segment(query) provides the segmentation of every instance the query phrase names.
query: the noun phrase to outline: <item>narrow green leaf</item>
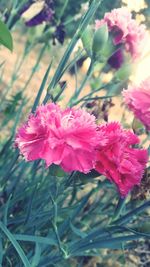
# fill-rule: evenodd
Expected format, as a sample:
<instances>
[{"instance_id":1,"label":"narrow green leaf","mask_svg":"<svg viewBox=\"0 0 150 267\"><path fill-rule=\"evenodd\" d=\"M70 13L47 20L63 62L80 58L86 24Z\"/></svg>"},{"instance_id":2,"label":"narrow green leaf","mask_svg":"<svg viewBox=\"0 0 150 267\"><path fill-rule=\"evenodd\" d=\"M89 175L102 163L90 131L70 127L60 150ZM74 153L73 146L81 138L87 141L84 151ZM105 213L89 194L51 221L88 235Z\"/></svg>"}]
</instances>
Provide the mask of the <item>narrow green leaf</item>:
<instances>
[{"instance_id":1,"label":"narrow green leaf","mask_svg":"<svg viewBox=\"0 0 150 267\"><path fill-rule=\"evenodd\" d=\"M34 267L36 267L39 263L41 255L41 248L39 244L40 243L36 243L35 252L32 262L31 266Z\"/></svg>"},{"instance_id":2,"label":"narrow green leaf","mask_svg":"<svg viewBox=\"0 0 150 267\"><path fill-rule=\"evenodd\" d=\"M150 233L140 232L136 230L129 227L124 226L120 226L120 229L124 231L126 231L139 235L141 237L146 237L150 238Z\"/></svg>"},{"instance_id":3,"label":"narrow green leaf","mask_svg":"<svg viewBox=\"0 0 150 267\"><path fill-rule=\"evenodd\" d=\"M14 237L7 228L1 221L0 224L0 228L5 234L8 238L9 240L12 244L16 250L22 261L25 267L31 267L31 266L24 252L20 246L19 244Z\"/></svg>"},{"instance_id":4,"label":"narrow green leaf","mask_svg":"<svg viewBox=\"0 0 150 267\"><path fill-rule=\"evenodd\" d=\"M107 96L108 95L104 96L99 96L101 97L97 96L89 98L85 98L84 101L89 101L93 100L104 99L116 97L118 95L113 95Z\"/></svg>"},{"instance_id":5,"label":"narrow green leaf","mask_svg":"<svg viewBox=\"0 0 150 267\"><path fill-rule=\"evenodd\" d=\"M0 20L0 44L1 44L3 45L11 51L13 50L13 42L11 34L6 25Z\"/></svg>"},{"instance_id":6,"label":"narrow green leaf","mask_svg":"<svg viewBox=\"0 0 150 267\"><path fill-rule=\"evenodd\" d=\"M8 210L10 202L12 195L10 195L7 202L6 201L4 212L4 223L7 227L7 222Z\"/></svg>"},{"instance_id":7,"label":"narrow green leaf","mask_svg":"<svg viewBox=\"0 0 150 267\"><path fill-rule=\"evenodd\" d=\"M145 202L144 204L128 213L117 220L114 221L113 224L123 224L129 222L132 218L133 220L133 217L137 215L138 214L139 214L145 210L146 208L150 207L150 201Z\"/></svg>"},{"instance_id":8,"label":"narrow green leaf","mask_svg":"<svg viewBox=\"0 0 150 267\"><path fill-rule=\"evenodd\" d=\"M15 239L18 240L22 241L29 242L41 243L51 245L57 245L57 241L55 239L47 237L36 236L28 235L18 234L14 234Z\"/></svg>"},{"instance_id":9,"label":"narrow green leaf","mask_svg":"<svg viewBox=\"0 0 150 267\"><path fill-rule=\"evenodd\" d=\"M60 90L58 94L55 96L54 101L55 102L57 102L60 97L66 88L67 85L66 80L63 85L62 84L62 88L60 85Z\"/></svg>"},{"instance_id":10,"label":"narrow green leaf","mask_svg":"<svg viewBox=\"0 0 150 267\"><path fill-rule=\"evenodd\" d=\"M70 222L70 227L74 234L82 238L86 237L88 235L77 228Z\"/></svg>"},{"instance_id":11,"label":"narrow green leaf","mask_svg":"<svg viewBox=\"0 0 150 267\"><path fill-rule=\"evenodd\" d=\"M2 238L0 236L0 266L2 266L3 256L3 251Z\"/></svg>"},{"instance_id":12,"label":"narrow green leaf","mask_svg":"<svg viewBox=\"0 0 150 267\"><path fill-rule=\"evenodd\" d=\"M51 61L47 69L42 81L40 88L38 92L32 108L32 113L34 112L39 103L41 96L46 84L48 77L49 74L51 69L52 63L52 61Z\"/></svg>"},{"instance_id":13,"label":"narrow green leaf","mask_svg":"<svg viewBox=\"0 0 150 267\"><path fill-rule=\"evenodd\" d=\"M61 236L66 232L69 230L69 224L71 219L73 221L78 215L84 207L88 201L90 197L93 193L95 191L91 190L87 195L85 195L79 204L70 216L70 218L67 218L62 224L59 228L59 235Z\"/></svg>"},{"instance_id":14,"label":"narrow green leaf","mask_svg":"<svg viewBox=\"0 0 150 267\"><path fill-rule=\"evenodd\" d=\"M117 204L114 214L112 218L112 224L114 219L115 220L118 219L121 214L122 211L125 205L126 199L127 198L124 198L120 197Z\"/></svg>"},{"instance_id":15,"label":"narrow green leaf","mask_svg":"<svg viewBox=\"0 0 150 267\"><path fill-rule=\"evenodd\" d=\"M102 240L91 241L87 242L87 244L82 246L82 245L77 248L76 251L74 251L71 252L72 255L74 255L74 252L76 252L75 253L79 251L81 253L82 251L86 251L92 249L106 248L113 249L119 248L121 249L124 244L124 242L126 242L140 239L141 237L141 236L134 234L131 235L121 236L120 237L106 238Z\"/></svg>"},{"instance_id":16,"label":"narrow green leaf","mask_svg":"<svg viewBox=\"0 0 150 267\"><path fill-rule=\"evenodd\" d=\"M93 251L88 250L90 251L81 251L81 252L79 251L72 254L73 257L83 257L87 256L89 257L100 256L100 253L93 252L97 250L91 250ZM116 249L123 250L127 249L131 249L136 247L135 243L131 242L127 243L129 244L121 244L123 243L116 244L114 245L113 243L113 247L108 246L108 249L113 249L111 250ZM104 247L105 248L107 249L107 247ZM103 246L102 248L103 250Z\"/></svg>"},{"instance_id":17,"label":"narrow green leaf","mask_svg":"<svg viewBox=\"0 0 150 267\"><path fill-rule=\"evenodd\" d=\"M19 151L17 151L19 150L15 151L14 156L12 159L10 164L7 165L9 166L3 166L2 170L4 174L3 179L5 182L6 184L6 182L9 178L9 175L12 170L12 169L14 166L19 156Z\"/></svg>"}]
</instances>

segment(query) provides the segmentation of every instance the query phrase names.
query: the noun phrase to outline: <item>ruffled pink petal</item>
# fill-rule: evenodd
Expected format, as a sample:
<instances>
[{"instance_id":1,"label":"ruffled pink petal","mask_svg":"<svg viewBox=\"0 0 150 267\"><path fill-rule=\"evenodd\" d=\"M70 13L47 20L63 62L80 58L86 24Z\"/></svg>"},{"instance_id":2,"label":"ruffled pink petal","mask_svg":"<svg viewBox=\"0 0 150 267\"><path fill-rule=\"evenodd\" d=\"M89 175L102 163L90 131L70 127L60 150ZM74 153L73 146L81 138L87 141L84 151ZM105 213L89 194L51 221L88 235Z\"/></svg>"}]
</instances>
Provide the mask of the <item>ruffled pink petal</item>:
<instances>
[{"instance_id":1,"label":"ruffled pink petal","mask_svg":"<svg viewBox=\"0 0 150 267\"><path fill-rule=\"evenodd\" d=\"M147 31L145 25L139 25L135 19L132 19L132 16L128 9L124 7L116 9L115 9L110 12L106 13L105 14L104 19L100 20L96 20L96 27L95 25L96 30L106 23L108 27L109 30L113 36L113 39L114 45L123 44L124 44L126 51L130 53L133 59L134 60L143 56L143 52L145 45L149 40L149 36Z\"/></svg>"},{"instance_id":2,"label":"ruffled pink petal","mask_svg":"<svg viewBox=\"0 0 150 267\"><path fill-rule=\"evenodd\" d=\"M20 150L21 153L27 160L44 159L46 162L47 167L54 163L54 164L61 165L65 170L70 172L75 170L84 172L85 173L89 172L94 166L95 160L95 150L100 141L100 137L98 133L97 126L95 122L95 117L91 115L82 109L73 109L69 108L65 110L61 110L59 106L51 103L50 104L39 106L34 114L30 115L28 120L18 131L16 137L16 145Z\"/></svg>"},{"instance_id":3,"label":"ruffled pink petal","mask_svg":"<svg viewBox=\"0 0 150 267\"><path fill-rule=\"evenodd\" d=\"M143 149L133 148L132 145L138 144L139 140L137 136L130 131L124 130L119 123L115 123L102 124L99 128L99 132L105 133L105 137L108 141L102 145L100 143L97 149L96 160L96 165L95 169L100 173L104 175L112 182L116 184L120 193L123 197L127 195L129 191L133 188L134 185L140 184L141 179L142 179L145 167L148 160L148 154L147 150Z\"/></svg>"},{"instance_id":4,"label":"ruffled pink petal","mask_svg":"<svg viewBox=\"0 0 150 267\"><path fill-rule=\"evenodd\" d=\"M63 159L62 164L61 162L61 167L67 172L75 171L79 171L84 173L88 173L89 171L95 167L95 161L94 150L93 153L87 152L85 153L81 150L76 150L76 154L72 149L70 149L70 153L66 156Z\"/></svg>"},{"instance_id":5,"label":"ruffled pink petal","mask_svg":"<svg viewBox=\"0 0 150 267\"><path fill-rule=\"evenodd\" d=\"M150 130L150 77L149 77L138 86L136 85L129 86L127 90L124 89L122 95L123 93L124 100L127 105L132 112L133 110L134 115L143 123L148 130Z\"/></svg>"}]
</instances>

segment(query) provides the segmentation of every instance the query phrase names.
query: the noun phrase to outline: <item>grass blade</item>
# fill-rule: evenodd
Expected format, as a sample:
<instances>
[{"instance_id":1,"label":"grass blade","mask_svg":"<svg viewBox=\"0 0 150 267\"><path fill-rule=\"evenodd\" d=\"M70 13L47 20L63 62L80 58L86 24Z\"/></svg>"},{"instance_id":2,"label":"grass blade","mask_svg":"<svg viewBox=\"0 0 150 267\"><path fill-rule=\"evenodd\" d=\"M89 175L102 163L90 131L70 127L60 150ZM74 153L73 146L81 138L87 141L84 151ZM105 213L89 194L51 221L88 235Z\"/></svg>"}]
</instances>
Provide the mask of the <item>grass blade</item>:
<instances>
[{"instance_id":1,"label":"grass blade","mask_svg":"<svg viewBox=\"0 0 150 267\"><path fill-rule=\"evenodd\" d=\"M32 266L32 267L36 267L38 264L40 260L41 254L41 248L37 242L36 244L34 257L33 255Z\"/></svg>"},{"instance_id":2,"label":"grass blade","mask_svg":"<svg viewBox=\"0 0 150 267\"><path fill-rule=\"evenodd\" d=\"M57 241L54 239L47 237L36 236L30 235L14 234L15 239L18 240L22 241L29 242L41 243L49 245L57 245Z\"/></svg>"},{"instance_id":3,"label":"grass blade","mask_svg":"<svg viewBox=\"0 0 150 267\"><path fill-rule=\"evenodd\" d=\"M113 224L124 224L128 222L135 216L138 214L139 214L147 208L150 207L150 201L145 202L144 204L130 212L123 216L117 220L114 221Z\"/></svg>"},{"instance_id":4,"label":"grass blade","mask_svg":"<svg viewBox=\"0 0 150 267\"><path fill-rule=\"evenodd\" d=\"M53 61L51 61L47 69L43 79L39 90L34 103L32 109L32 114L34 112L39 103L41 96L46 84L50 70L51 70L52 62Z\"/></svg>"},{"instance_id":5,"label":"grass blade","mask_svg":"<svg viewBox=\"0 0 150 267\"><path fill-rule=\"evenodd\" d=\"M92 242L88 242L87 244L82 246L82 245L78 247L76 251L71 251L72 256L73 255L79 251L81 253L82 251L86 251L92 249L107 248L112 249L121 248L124 244L124 242L126 242L141 239L139 238L144 238L138 235L134 234L133 234L131 235L123 236L105 239L97 240Z\"/></svg>"},{"instance_id":6,"label":"grass blade","mask_svg":"<svg viewBox=\"0 0 150 267\"><path fill-rule=\"evenodd\" d=\"M19 244L14 237L7 228L1 221L0 223L0 228L4 234L8 237L9 240L12 244L20 257L25 267L31 267L31 266L24 252L20 246Z\"/></svg>"}]
</instances>

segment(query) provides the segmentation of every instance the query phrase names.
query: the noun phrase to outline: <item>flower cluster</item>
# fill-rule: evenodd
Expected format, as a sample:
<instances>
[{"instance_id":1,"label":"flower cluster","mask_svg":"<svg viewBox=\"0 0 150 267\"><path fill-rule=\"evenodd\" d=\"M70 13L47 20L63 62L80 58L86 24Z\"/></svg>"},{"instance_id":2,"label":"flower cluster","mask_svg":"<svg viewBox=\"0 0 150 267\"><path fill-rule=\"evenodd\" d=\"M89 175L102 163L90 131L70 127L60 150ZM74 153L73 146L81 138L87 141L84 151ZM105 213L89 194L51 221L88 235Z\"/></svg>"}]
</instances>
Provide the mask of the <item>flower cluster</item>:
<instances>
[{"instance_id":1,"label":"flower cluster","mask_svg":"<svg viewBox=\"0 0 150 267\"><path fill-rule=\"evenodd\" d=\"M141 54L143 50L142 50L145 44L145 40L147 37L147 33L145 27L145 25L141 24L140 26L135 19L132 19L132 16L130 12L127 8L123 7L121 8L115 9L105 14L104 19L96 21L96 29L100 28L102 25L106 23L111 34L112 32L114 45L122 44L126 45L125 46L126 51L130 53L134 59L139 57Z\"/></svg>"},{"instance_id":2,"label":"flower cluster","mask_svg":"<svg viewBox=\"0 0 150 267\"><path fill-rule=\"evenodd\" d=\"M130 85L127 90L123 89L123 94L125 102L129 108L129 109L133 111L135 116L144 124L147 130L150 130L150 77L149 77L138 86L136 85Z\"/></svg>"},{"instance_id":3,"label":"flower cluster","mask_svg":"<svg viewBox=\"0 0 150 267\"><path fill-rule=\"evenodd\" d=\"M90 170L95 169L102 174L106 175L107 178L115 183L118 187L122 196L125 196L135 184L139 184L147 161L147 151L145 150L132 148L132 145L139 143L137 136L130 131L123 130L118 123L110 123L98 126L96 124L94 116L82 109L77 109L69 108L62 110L57 104L50 103L50 104L39 106L34 114L30 114L28 121L19 128L16 137L15 142L21 153L27 161L31 161L39 159L45 159L47 167L53 163L61 166L66 172L77 171L88 173Z\"/></svg>"}]
</instances>

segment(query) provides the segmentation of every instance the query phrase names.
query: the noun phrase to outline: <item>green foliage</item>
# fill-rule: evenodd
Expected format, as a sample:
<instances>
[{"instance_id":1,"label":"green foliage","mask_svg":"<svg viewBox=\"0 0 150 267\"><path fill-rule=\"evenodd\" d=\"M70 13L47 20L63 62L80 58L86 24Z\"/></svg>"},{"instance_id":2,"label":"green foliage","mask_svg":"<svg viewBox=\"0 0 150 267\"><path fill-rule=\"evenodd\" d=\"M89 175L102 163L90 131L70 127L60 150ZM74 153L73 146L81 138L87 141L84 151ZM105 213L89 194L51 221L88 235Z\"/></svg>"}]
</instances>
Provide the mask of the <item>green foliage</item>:
<instances>
[{"instance_id":1,"label":"green foliage","mask_svg":"<svg viewBox=\"0 0 150 267\"><path fill-rule=\"evenodd\" d=\"M57 0L55 1L54 2L55 16L57 21L61 21L59 22L65 24L65 29L67 36L72 37L74 33L74 28L79 26L80 16L81 7L82 5L88 2L89 1L83 0L76 0L78 1L70 0ZM67 1L67 5L66 3Z\"/></svg>"},{"instance_id":2,"label":"green foliage","mask_svg":"<svg viewBox=\"0 0 150 267\"><path fill-rule=\"evenodd\" d=\"M17 93L16 94L11 96L9 100L6 100L6 105L3 111L6 116L12 115L13 117L15 113L18 106L19 104L20 106L20 102L22 99L22 93L21 91Z\"/></svg>"},{"instance_id":3,"label":"green foliage","mask_svg":"<svg viewBox=\"0 0 150 267\"><path fill-rule=\"evenodd\" d=\"M11 34L6 25L0 20L0 44L1 44L7 48L11 51L13 50L13 42Z\"/></svg>"},{"instance_id":4,"label":"green foliage","mask_svg":"<svg viewBox=\"0 0 150 267\"><path fill-rule=\"evenodd\" d=\"M5 226L1 221L0 223L0 227L2 231L3 231L10 241L16 250L20 257L25 267L30 267L30 264L22 249L14 237Z\"/></svg>"}]
</instances>

